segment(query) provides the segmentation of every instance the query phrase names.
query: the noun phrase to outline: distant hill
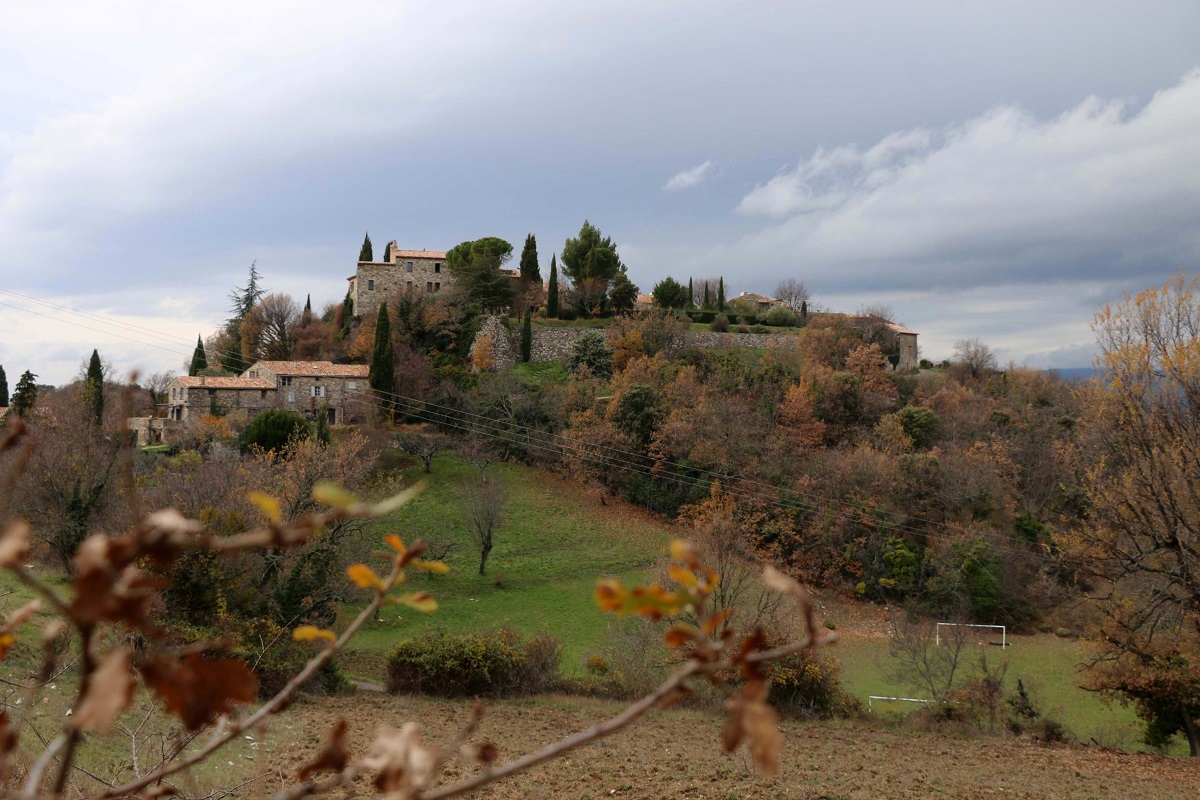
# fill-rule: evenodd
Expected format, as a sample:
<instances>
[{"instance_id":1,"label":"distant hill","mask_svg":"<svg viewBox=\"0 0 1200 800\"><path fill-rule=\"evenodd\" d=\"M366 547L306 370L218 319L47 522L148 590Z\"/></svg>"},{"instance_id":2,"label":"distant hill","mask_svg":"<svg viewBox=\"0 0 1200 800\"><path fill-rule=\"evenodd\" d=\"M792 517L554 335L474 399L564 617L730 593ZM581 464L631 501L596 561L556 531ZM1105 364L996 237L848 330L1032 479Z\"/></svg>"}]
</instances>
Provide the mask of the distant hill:
<instances>
[{"instance_id":1,"label":"distant hill","mask_svg":"<svg viewBox=\"0 0 1200 800\"><path fill-rule=\"evenodd\" d=\"M1097 375L1097 370L1091 367L1080 367L1076 368L1056 368L1043 370L1046 372L1052 372L1057 374L1062 378L1069 381L1085 381Z\"/></svg>"}]
</instances>

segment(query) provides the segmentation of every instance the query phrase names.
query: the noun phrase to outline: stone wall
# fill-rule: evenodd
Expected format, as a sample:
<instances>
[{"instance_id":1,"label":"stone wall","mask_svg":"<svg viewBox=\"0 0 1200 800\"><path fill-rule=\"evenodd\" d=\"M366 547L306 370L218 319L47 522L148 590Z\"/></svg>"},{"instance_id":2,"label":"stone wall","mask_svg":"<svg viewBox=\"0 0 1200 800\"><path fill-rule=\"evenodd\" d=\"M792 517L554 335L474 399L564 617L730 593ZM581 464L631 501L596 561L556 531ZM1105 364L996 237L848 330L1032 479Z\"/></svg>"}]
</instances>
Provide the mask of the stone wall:
<instances>
[{"instance_id":1,"label":"stone wall","mask_svg":"<svg viewBox=\"0 0 1200 800\"><path fill-rule=\"evenodd\" d=\"M472 364L477 363L477 355L479 348L484 344L485 338L490 336L492 341L492 359L494 363L493 369L500 370L509 370L515 365L520 349L520 329L510 331L496 316L489 316L485 320L476 335L471 346Z\"/></svg>"},{"instance_id":2,"label":"stone wall","mask_svg":"<svg viewBox=\"0 0 1200 800\"><path fill-rule=\"evenodd\" d=\"M532 329L531 362L538 363L554 361L564 361L569 357L576 342L589 332L600 332L607 337L609 329L566 327L545 327L534 325ZM689 331L683 333L683 346L717 349L748 348L766 348L770 341L786 341L788 334L719 333L706 331ZM514 323L511 331L503 326L496 317L489 317L481 328L479 334L490 332L496 345L495 357L496 369L509 369L515 364L520 352L520 326ZM477 334L476 343L480 340Z\"/></svg>"},{"instance_id":3,"label":"stone wall","mask_svg":"<svg viewBox=\"0 0 1200 800\"><path fill-rule=\"evenodd\" d=\"M453 285L453 278L449 276L444 257L439 253L437 257L425 258L403 258L395 263L377 262L358 262L355 279L351 282L350 292L354 302L354 315L361 317L377 313L380 304L389 296L405 289L421 292L435 293ZM407 270L410 263L413 271Z\"/></svg>"}]
</instances>

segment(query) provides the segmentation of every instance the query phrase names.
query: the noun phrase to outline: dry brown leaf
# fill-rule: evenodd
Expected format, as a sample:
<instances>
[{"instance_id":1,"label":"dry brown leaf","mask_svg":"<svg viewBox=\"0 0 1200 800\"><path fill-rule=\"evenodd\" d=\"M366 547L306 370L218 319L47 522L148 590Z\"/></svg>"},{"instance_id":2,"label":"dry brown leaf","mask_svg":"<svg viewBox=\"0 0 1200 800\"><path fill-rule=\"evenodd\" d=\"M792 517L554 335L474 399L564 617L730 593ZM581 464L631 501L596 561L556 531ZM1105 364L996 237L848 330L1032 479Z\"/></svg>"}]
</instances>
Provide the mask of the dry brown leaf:
<instances>
[{"instance_id":1,"label":"dry brown leaf","mask_svg":"<svg viewBox=\"0 0 1200 800\"><path fill-rule=\"evenodd\" d=\"M299 781L305 781L312 775L322 772L340 772L345 768L348 761L348 753L346 745L347 739L348 724L345 719L339 719L330 731L319 754L315 758L300 769L297 776Z\"/></svg>"},{"instance_id":2,"label":"dry brown leaf","mask_svg":"<svg viewBox=\"0 0 1200 800\"><path fill-rule=\"evenodd\" d=\"M14 518L5 527L0 536L0 568L4 568L24 564L29 554L30 545L29 540L30 528L27 522L20 518Z\"/></svg>"},{"instance_id":3,"label":"dry brown leaf","mask_svg":"<svg viewBox=\"0 0 1200 800\"><path fill-rule=\"evenodd\" d=\"M110 733L115 720L132 702L134 694L134 679L130 664L130 654L127 648L121 647L106 652L92 676L90 686L71 718L71 723L78 731L92 731L102 734Z\"/></svg>"},{"instance_id":4,"label":"dry brown leaf","mask_svg":"<svg viewBox=\"0 0 1200 800\"><path fill-rule=\"evenodd\" d=\"M436 775L440 754L439 749L424 746L420 741L421 727L416 723L408 722L400 730L387 726L381 726L374 742L363 760L363 766L376 772L375 786L386 795L394 795L400 797L413 797L432 783Z\"/></svg>"},{"instance_id":5,"label":"dry brown leaf","mask_svg":"<svg viewBox=\"0 0 1200 800\"><path fill-rule=\"evenodd\" d=\"M728 713L722 734L724 751L732 753L742 741L746 740L752 757L756 765L766 774L773 775L779 770L778 755L782 748L783 740L779 730L777 713L767 704L768 684L762 680L751 680L745 686L742 693L725 701Z\"/></svg>"},{"instance_id":6,"label":"dry brown leaf","mask_svg":"<svg viewBox=\"0 0 1200 800\"><path fill-rule=\"evenodd\" d=\"M257 696L257 680L251 670L240 660L231 658L207 659L195 652L182 659L160 656L142 668L142 676L162 701L168 712L179 716L189 731L197 731L218 717L231 711L237 703L249 702Z\"/></svg>"}]
</instances>

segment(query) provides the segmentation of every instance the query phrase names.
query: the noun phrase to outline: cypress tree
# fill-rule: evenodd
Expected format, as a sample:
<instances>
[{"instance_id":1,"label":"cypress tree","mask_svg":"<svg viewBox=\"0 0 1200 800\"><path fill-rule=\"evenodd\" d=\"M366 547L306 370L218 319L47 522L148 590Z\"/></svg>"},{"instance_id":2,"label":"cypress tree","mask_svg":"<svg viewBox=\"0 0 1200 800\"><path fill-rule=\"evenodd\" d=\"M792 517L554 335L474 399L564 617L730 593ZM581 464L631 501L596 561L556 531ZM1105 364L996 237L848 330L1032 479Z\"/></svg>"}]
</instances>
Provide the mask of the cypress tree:
<instances>
[{"instance_id":1,"label":"cypress tree","mask_svg":"<svg viewBox=\"0 0 1200 800\"><path fill-rule=\"evenodd\" d=\"M353 317L354 303L349 288L348 288L342 307L342 327L338 334L339 338L344 338L349 335L350 330Z\"/></svg>"},{"instance_id":2,"label":"cypress tree","mask_svg":"<svg viewBox=\"0 0 1200 800\"><path fill-rule=\"evenodd\" d=\"M36 405L38 390L35 382L37 376L27 369L21 376L16 386L11 399L11 410L19 416L25 417L33 410Z\"/></svg>"},{"instance_id":3,"label":"cypress tree","mask_svg":"<svg viewBox=\"0 0 1200 800\"><path fill-rule=\"evenodd\" d=\"M524 313L521 338L521 359L523 363L528 363L531 358L532 336L532 315L531 310L527 307Z\"/></svg>"},{"instance_id":4,"label":"cypress tree","mask_svg":"<svg viewBox=\"0 0 1200 800\"><path fill-rule=\"evenodd\" d=\"M7 407L9 404L9 392L6 374L2 365L0 365L0 407Z\"/></svg>"},{"instance_id":5,"label":"cypress tree","mask_svg":"<svg viewBox=\"0 0 1200 800\"><path fill-rule=\"evenodd\" d=\"M380 306L376 325L374 343L369 371L368 385L379 395L386 416L390 421L394 388L394 356L392 339L390 331L390 320L385 300Z\"/></svg>"},{"instance_id":6,"label":"cypress tree","mask_svg":"<svg viewBox=\"0 0 1200 800\"><path fill-rule=\"evenodd\" d=\"M189 376L195 376L208 367L206 352L202 338L198 335L197 344L192 357L188 372Z\"/></svg>"},{"instance_id":7,"label":"cypress tree","mask_svg":"<svg viewBox=\"0 0 1200 800\"><path fill-rule=\"evenodd\" d=\"M722 275L719 279L717 305L717 311L724 311L726 306L725 291L724 284Z\"/></svg>"},{"instance_id":8,"label":"cypress tree","mask_svg":"<svg viewBox=\"0 0 1200 800\"><path fill-rule=\"evenodd\" d=\"M694 308L694 299L693 278L689 277L688 291L687 300L687 308Z\"/></svg>"},{"instance_id":9,"label":"cypress tree","mask_svg":"<svg viewBox=\"0 0 1200 800\"><path fill-rule=\"evenodd\" d=\"M104 398L103 383L103 370L98 351L94 349L89 361L84 387L84 397L91 408L95 424L100 425L103 419Z\"/></svg>"},{"instance_id":10,"label":"cypress tree","mask_svg":"<svg viewBox=\"0 0 1200 800\"><path fill-rule=\"evenodd\" d=\"M559 313L559 294L558 275L556 261L556 256L552 255L550 270L550 275L547 290L547 299L546 314L549 319L557 318Z\"/></svg>"},{"instance_id":11,"label":"cypress tree","mask_svg":"<svg viewBox=\"0 0 1200 800\"><path fill-rule=\"evenodd\" d=\"M359 257L359 262L373 262L373 250L371 241L369 237L369 233L367 233L364 238Z\"/></svg>"},{"instance_id":12,"label":"cypress tree","mask_svg":"<svg viewBox=\"0 0 1200 800\"><path fill-rule=\"evenodd\" d=\"M531 233L527 235L521 255L519 267L521 280L533 283L541 283L541 275L538 261L536 237Z\"/></svg>"},{"instance_id":13,"label":"cypress tree","mask_svg":"<svg viewBox=\"0 0 1200 800\"><path fill-rule=\"evenodd\" d=\"M312 323L311 294L306 296L306 303L303 310L301 320L301 325L306 326Z\"/></svg>"},{"instance_id":14,"label":"cypress tree","mask_svg":"<svg viewBox=\"0 0 1200 800\"><path fill-rule=\"evenodd\" d=\"M801 325L805 325L807 322L808 313L807 302L806 300L802 300L800 311Z\"/></svg>"},{"instance_id":15,"label":"cypress tree","mask_svg":"<svg viewBox=\"0 0 1200 800\"><path fill-rule=\"evenodd\" d=\"M385 263L391 263L391 250L392 244L390 241L385 245L385 249L383 259Z\"/></svg>"},{"instance_id":16,"label":"cypress tree","mask_svg":"<svg viewBox=\"0 0 1200 800\"><path fill-rule=\"evenodd\" d=\"M707 310L711 310L711 303L710 284L706 279L704 286L704 292L702 309Z\"/></svg>"}]
</instances>

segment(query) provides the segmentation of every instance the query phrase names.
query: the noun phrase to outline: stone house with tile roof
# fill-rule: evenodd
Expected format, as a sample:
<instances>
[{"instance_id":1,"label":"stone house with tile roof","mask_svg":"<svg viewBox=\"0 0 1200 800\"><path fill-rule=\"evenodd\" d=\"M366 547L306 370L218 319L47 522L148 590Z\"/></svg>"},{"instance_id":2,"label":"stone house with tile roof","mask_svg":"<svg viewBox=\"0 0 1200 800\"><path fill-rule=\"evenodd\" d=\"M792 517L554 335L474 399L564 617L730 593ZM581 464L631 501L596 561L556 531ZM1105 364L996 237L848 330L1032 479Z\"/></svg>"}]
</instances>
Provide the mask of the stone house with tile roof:
<instances>
[{"instance_id":1,"label":"stone house with tile roof","mask_svg":"<svg viewBox=\"0 0 1200 800\"><path fill-rule=\"evenodd\" d=\"M167 387L167 419L180 422L211 414L214 410L222 414L244 410L250 417L275 405L275 385L266 379L258 378L217 376L176 376Z\"/></svg>"},{"instance_id":2,"label":"stone house with tile roof","mask_svg":"<svg viewBox=\"0 0 1200 800\"><path fill-rule=\"evenodd\" d=\"M388 245L389 260L379 262L358 262L355 275L349 276L349 292L354 304L354 314L360 317L376 313L383 300L392 294L404 290L434 294L454 284L446 268L446 251L400 250L394 241Z\"/></svg>"},{"instance_id":3,"label":"stone house with tile roof","mask_svg":"<svg viewBox=\"0 0 1200 800\"><path fill-rule=\"evenodd\" d=\"M274 406L298 412L314 420L321 413L326 413L329 424L339 424L364 419L371 400L363 394L367 391L368 365L337 364L327 361L263 361L253 363L241 376L247 380L267 380L275 390Z\"/></svg>"}]
</instances>

